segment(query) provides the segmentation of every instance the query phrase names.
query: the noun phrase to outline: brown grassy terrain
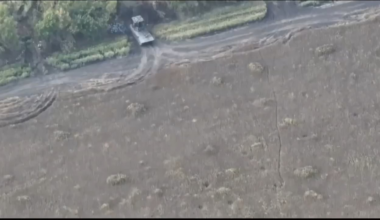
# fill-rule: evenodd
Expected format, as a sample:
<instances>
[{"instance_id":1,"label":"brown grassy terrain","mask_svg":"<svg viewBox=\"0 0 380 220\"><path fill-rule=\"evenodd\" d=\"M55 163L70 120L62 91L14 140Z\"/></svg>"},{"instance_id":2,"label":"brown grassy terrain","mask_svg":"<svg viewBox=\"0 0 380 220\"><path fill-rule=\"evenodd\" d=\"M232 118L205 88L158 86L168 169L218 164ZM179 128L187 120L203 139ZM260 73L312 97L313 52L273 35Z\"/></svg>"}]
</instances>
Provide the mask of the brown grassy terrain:
<instances>
[{"instance_id":1,"label":"brown grassy terrain","mask_svg":"<svg viewBox=\"0 0 380 220\"><path fill-rule=\"evenodd\" d=\"M110 92L72 99L57 98L51 107L34 119L18 125L0 128L0 217L7 217L329 217L374 217L380 215L378 129L379 119L379 71L378 44L380 36L377 20L354 26L309 31L296 36L285 44L280 43L254 52L181 67L165 69L146 81L131 87ZM1 105L3 117L10 113L9 104L20 100L9 100Z\"/></svg>"}]
</instances>

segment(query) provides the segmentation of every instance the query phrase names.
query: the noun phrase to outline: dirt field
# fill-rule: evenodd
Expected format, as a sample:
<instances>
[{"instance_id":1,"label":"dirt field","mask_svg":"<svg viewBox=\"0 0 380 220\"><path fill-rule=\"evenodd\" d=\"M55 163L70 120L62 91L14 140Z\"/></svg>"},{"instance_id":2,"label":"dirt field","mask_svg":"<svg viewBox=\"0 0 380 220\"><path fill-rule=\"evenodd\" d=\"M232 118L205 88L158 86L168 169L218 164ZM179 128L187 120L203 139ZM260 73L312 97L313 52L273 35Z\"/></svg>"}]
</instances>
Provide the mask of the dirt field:
<instances>
[{"instance_id":1,"label":"dirt field","mask_svg":"<svg viewBox=\"0 0 380 220\"><path fill-rule=\"evenodd\" d=\"M277 44L251 53L222 58L189 66L165 69L143 83L111 92L70 99L60 97L43 113L25 123L0 128L0 217L329 217L375 217L380 215L380 174L378 126L380 120L378 87L380 82L379 71L379 19L354 26L308 31L296 36L286 44ZM2 120L21 109L11 107L20 99L0 103ZM40 103L21 111L38 110L56 96L33 97L31 103Z\"/></svg>"}]
</instances>

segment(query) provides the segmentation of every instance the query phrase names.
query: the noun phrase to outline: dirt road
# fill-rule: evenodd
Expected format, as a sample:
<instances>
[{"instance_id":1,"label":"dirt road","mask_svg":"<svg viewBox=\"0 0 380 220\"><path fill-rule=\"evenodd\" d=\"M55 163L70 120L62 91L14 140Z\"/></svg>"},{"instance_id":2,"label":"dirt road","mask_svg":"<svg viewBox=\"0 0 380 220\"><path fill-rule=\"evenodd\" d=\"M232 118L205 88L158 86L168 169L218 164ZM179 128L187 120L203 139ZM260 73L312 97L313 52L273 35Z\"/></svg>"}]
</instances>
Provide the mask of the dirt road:
<instances>
[{"instance_id":1,"label":"dirt road","mask_svg":"<svg viewBox=\"0 0 380 220\"><path fill-rule=\"evenodd\" d=\"M363 19L366 12L370 9L375 9L380 3L376 1L362 2L364 1L342 2L327 5L322 8L301 8L296 6L294 2L284 2L268 3L268 16L262 21L221 33L177 43L158 42L154 49L150 48L142 50L141 54L137 53L129 57L93 65L72 71L23 80L0 88L0 99L12 96L22 96L39 93L52 88L60 90L66 90L77 88L79 84L87 80L101 78L127 77L127 75L141 74L141 65L145 66L154 64L157 66L169 65L173 63L196 62L213 59L240 48L247 44L256 43L255 48L259 48L273 43L280 40L285 41L290 39L293 34L306 29L359 21ZM148 55L153 55L155 61L149 61L146 63L142 63ZM156 72L150 71L150 75Z\"/></svg>"},{"instance_id":2,"label":"dirt road","mask_svg":"<svg viewBox=\"0 0 380 220\"><path fill-rule=\"evenodd\" d=\"M380 119L379 110L379 21L378 17L359 24L307 31L294 35L286 41L279 40L270 45L248 52L236 47L233 54L209 61L177 65L161 70L159 64L165 60L160 46L143 51L142 61L135 64L137 71L120 76L122 65L110 77L95 81L83 81L68 89L82 89L81 93L90 91L93 95L73 97L63 90L17 98L9 98L0 102L0 193L0 217L377 217L380 213L378 127ZM87 74L95 71L100 65L87 68ZM128 82L142 81L129 87L124 86ZM98 90L113 90L104 93L94 93ZM11 122L24 122L13 126ZM124 88L115 90L115 86Z\"/></svg>"}]
</instances>

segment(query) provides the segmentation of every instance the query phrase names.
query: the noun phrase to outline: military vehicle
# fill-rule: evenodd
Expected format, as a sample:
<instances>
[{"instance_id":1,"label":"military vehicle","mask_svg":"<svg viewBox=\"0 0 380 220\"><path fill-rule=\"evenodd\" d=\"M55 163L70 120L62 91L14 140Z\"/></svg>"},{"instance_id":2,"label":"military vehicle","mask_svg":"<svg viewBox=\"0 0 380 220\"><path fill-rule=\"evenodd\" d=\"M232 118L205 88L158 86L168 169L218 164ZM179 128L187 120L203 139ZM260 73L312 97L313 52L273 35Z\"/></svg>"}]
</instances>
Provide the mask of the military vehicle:
<instances>
[{"instance_id":1,"label":"military vehicle","mask_svg":"<svg viewBox=\"0 0 380 220\"><path fill-rule=\"evenodd\" d=\"M131 30L133 35L139 44L141 46L149 44L152 44L154 41L155 40L151 33L148 32L145 25L144 20L139 14L138 16L132 17L132 25L131 23L130 28Z\"/></svg>"}]
</instances>

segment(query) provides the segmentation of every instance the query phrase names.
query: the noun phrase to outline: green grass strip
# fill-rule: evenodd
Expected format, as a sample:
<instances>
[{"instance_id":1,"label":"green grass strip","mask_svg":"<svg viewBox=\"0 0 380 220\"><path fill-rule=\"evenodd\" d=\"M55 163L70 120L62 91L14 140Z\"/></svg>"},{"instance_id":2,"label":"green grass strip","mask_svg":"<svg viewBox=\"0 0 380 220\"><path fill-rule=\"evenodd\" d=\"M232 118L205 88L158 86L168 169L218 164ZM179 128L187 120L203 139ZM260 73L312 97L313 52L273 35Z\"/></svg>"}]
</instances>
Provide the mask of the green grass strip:
<instances>
[{"instance_id":1,"label":"green grass strip","mask_svg":"<svg viewBox=\"0 0 380 220\"><path fill-rule=\"evenodd\" d=\"M322 3L319 1L312 0L310 1L303 1L298 4L302 7L318 6L320 6Z\"/></svg>"},{"instance_id":2,"label":"green grass strip","mask_svg":"<svg viewBox=\"0 0 380 220\"><path fill-rule=\"evenodd\" d=\"M264 10L266 10L266 6L267 5L263 4L261 5L252 7L252 5L247 7L247 6L241 8L241 10L237 10L233 12L222 14L215 15L215 16L208 19L205 19L187 22L185 21L178 25L168 25L161 28L157 31L157 34L161 35L173 32L191 29L193 28L197 28L197 26L201 26L213 24L218 22L222 22L236 16L240 16L252 13L260 12Z\"/></svg>"},{"instance_id":3,"label":"green grass strip","mask_svg":"<svg viewBox=\"0 0 380 220\"><path fill-rule=\"evenodd\" d=\"M104 43L97 45L97 46L82 50L67 54L57 54L47 58L46 60L48 64L62 71L65 71L77 68L93 63L116 57L124 56L128 54L130 50L130 44L127 39L123 38L111 43Z\"/></svg>"},{"instance_id":4,"label":"green grass strip","mask_svg":"<svg viewBox=\"0 0 380 220\"><path fill-rule=\"evenodd\" d=\"M203 19L194 20L194 19L189 20L180 22L175 22L168 24L160 25L155 28L155 34L160 37L169 40L180 40L187 39L214 32L219 31L230 28L249 22L260 20L265 17L267 10L265 2L258 5L256 1L255 4L247 4L243 3L242 5L229 7L226 9L220 10L216 9L216 10L208 13L207 15L201 16ZM224 11L224 14L220 13ZM204 19L206 17L209 19Z\"/></svg>"},{"instance_id":5,"label":"green grass strip","mask_svg":"<svg viewBox=\"0 0 380 220\"><path fill-rule=\"evenodd\" d=\"M298 5L302 7L311 7L315 6L313 7L324 5L322 4L333 2L332 0L308 0L306 1L299 1Z\"/></svg>"},{"instance_id":6,"label":"green grass strip","mask_svg":"<svg viewBox=\"0 0 380 220\"><path fill-rule=\"evenodd\" d=\"M20 79L29 77L31 72L31 68L27 67L24 67L18 64L14 65L11 65L1 68L0 73L0 86L4 85L10 82Z\"/></svg>"}]
</instances>

